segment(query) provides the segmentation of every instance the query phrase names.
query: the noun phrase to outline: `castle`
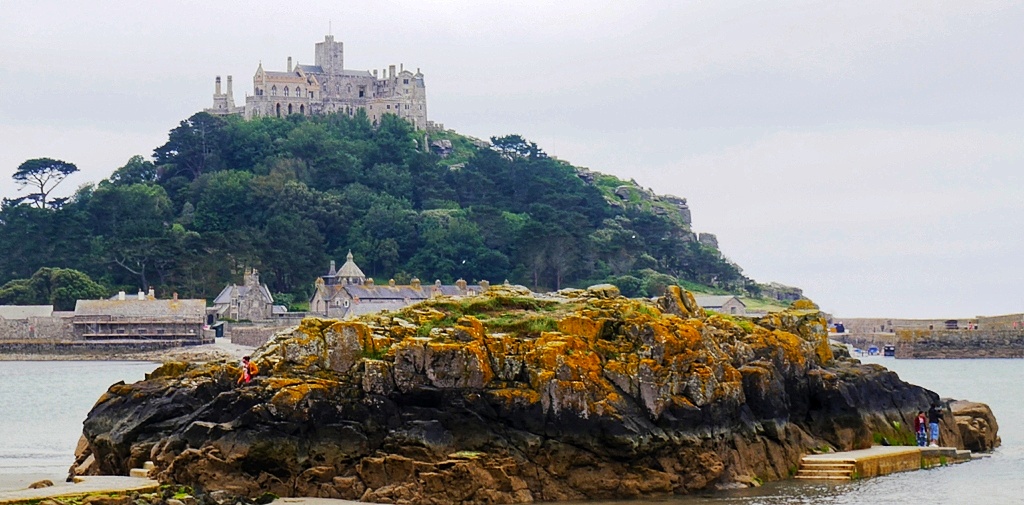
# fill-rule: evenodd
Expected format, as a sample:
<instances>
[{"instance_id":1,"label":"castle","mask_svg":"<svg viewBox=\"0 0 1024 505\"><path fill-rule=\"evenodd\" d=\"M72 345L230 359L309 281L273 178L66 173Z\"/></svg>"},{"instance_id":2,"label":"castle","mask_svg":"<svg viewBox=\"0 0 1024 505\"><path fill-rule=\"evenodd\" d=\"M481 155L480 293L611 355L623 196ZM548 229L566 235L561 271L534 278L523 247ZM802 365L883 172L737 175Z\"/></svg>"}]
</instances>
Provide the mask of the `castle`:
<instances>
[{"instance_id":1,"label":"castle","mask_svg":"<svg viewBox=\"0 0 1024 505\"><path fill-rule=\"evenodd\" d=\"M315 65L292 64L292 57L288 58L286 71L266 71L260 62L253 79L253 95L246 95L245 106L236 106L232 90L232 76L227 76L226 94L222 92L220 75L216 77L213 106L204 111L216 115L241 115L247 119L267 116L282 117L292 114L315 115L337 112L352 115L362 108L375 125L384 114L394 114L408 121L417 129L427 129L427 109L423 75L418 68L415 74L400 65L397 70L395 65L391 65L379 75L377 70L346 70L343 65L344 59L343 42L335 42L333 35L326 35L324 41L315 44Z\"/></svg>"}]
</instances>

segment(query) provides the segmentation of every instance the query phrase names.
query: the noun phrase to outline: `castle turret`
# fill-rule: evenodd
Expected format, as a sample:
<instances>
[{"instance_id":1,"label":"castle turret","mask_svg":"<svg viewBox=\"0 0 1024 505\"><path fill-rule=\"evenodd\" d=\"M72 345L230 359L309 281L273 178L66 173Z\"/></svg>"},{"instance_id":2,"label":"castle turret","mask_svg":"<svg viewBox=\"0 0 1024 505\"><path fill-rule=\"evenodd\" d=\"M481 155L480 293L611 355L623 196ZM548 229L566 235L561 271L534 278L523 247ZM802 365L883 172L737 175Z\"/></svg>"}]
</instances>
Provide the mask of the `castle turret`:
<instances>
[{"instance_id":1,"label":"castle turret","mask_svg":"<svg viewBox=\"0 0 1024 505\"><path fill-rule=\"evenodd\" d=\"M340 74L344 67L343 60L343 42L335 42L333 35L326 35L324 41L320 42L315 45L315 65L320 66L327 75L336 75Z\"/></svg>"}]
</instances>

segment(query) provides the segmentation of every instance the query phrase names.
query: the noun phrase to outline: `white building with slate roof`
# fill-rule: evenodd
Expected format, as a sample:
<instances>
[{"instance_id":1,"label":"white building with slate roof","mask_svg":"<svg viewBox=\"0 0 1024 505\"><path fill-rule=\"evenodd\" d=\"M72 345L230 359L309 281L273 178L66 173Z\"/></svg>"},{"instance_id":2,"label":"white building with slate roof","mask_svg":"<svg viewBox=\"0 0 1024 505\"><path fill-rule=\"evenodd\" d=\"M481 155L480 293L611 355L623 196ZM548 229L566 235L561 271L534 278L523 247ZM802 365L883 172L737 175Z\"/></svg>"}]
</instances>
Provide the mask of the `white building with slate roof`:
<instances>
[{"instance_id":1,"label":"white building with slate roof","mask_svg":"<svg viewBox=\"0 0 1024 505\"><path fill-rule=\"evenodd\" d=\"M343 43L335 41L333 35L327 35L323 42L315 43L315 65L292 64L292 57L288 58L286 71L266 71L260 63L253 78L253 93L245 98L245 106L237 106L234 101L231 76L227 76L226 93L222 93L220 76L216 77L213 106L204 111L217 115L242 115L247 119L262 117L284 117L292 114L311 115L334 113L353 115L362 108L372 122L376 124L384 114L393 114L408 121L417 129L425 129L427 125L427 113L424 78L419 69L414 73L400 66L390 65L379 74L376 69L371 71L345 69Z\"/></svg>"},{"instance_id":2,"label":"white building with slate roof","mask_svg":"<svg viewBox=\"0 0 1024 505\"><path fill-rule=\"evenodd\" d=\"M352 317L384 310L398 310L409 305L437 296L465 296L478 294L487 289L486 280L479 285L470 286L462 278L453 285L443 285L439 280L427 287L422 286L419 280L414 278L409 285L397 285L393 279L386 285L376 285L372 278L367 278L354 261L350 251L341 269L335 269L335 262L331 261L329 272L315 281L314 293L310 303L310 314L334 318Z\"/></svg>"}]
</instances>

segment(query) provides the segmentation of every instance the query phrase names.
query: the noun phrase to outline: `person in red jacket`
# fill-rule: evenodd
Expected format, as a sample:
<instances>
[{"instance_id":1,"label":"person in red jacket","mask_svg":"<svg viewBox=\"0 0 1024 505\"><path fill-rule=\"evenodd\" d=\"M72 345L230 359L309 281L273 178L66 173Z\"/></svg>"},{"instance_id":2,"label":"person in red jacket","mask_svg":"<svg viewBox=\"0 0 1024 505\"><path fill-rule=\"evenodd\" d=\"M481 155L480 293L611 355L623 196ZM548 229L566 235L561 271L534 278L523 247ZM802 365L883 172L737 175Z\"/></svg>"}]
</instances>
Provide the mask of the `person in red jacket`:
<instances>
[{"instance_id":1,"label":"person in red jacket","mask_svg":"<svg viewBox=\"0 0 1024 505\"><path fill-rule=\"evenodd\" d=\"M238 384L247 384L251 382L253 376L254 376L258 373L258 369L254 362L251 361L250 356L244 356L242 359L242 375L238 380Z\"/></svg>"},{"instance_id":2,"label":"person in red jacket","mask_svg":"<svg viewBox=\"0 0 1024 505\"><path fill-rule=\"evenodd\" d=\"M923 447L927 445L927 419L923 411L919 411L914 420L914 431L916 435L917 445Z\"/></svg>"}]
</instances>

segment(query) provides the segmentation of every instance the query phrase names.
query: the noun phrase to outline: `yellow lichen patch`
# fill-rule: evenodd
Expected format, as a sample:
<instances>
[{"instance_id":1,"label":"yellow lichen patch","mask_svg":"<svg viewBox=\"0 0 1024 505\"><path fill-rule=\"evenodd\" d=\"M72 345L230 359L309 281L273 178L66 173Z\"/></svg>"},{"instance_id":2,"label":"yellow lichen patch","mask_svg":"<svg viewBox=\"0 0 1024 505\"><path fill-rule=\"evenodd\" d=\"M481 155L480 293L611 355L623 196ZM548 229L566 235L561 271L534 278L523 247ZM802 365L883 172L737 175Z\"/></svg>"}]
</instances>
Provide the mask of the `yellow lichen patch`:
<instances>
[{"instance_id":1,"label":"yellow lichen patch","mask_svg":"<svg viewBox=\"0 0 1024 505\"><path fill-rule=\"evenodd\" d=\"M722 376L720 379L721 382L738 383L742 383L742 374L735 368L731 364L725 363L722 368Z\"/></svg>"},{"instance_id":2,"label":"yellow lichen patch","mask_svg":"<svg viewBox=\"0 0 1024 505\"><path fill-rule=\"evenodd\" d=\"M802 310L819 310L819 306L812 301L805 298L794 301L791 305L791 309Z\"/></svg>"},{"instance_id":3,"label":"yellow lichen patch","mask_svg":"<svg viewBox=\"0 0 1024 505\"><path fill-rule=\"evenodd\" d=\"M146 375L146 380L162 377L176 377L182 375L188 367L188 363L177 361L169 361L164 363L154 371Z\"/></svg>"},{"instance_id":4,"label":"yellow lichen patch","mask_svg":"<svg viewBox=\"0 0 1024 505\"><path fill-rule=\"evenodd\" d=\"M571 315L560 320L557 324L559 332L584 338L592 346L602 332L604 326L604 322L581 316Z\"/></svg>"},{"instance_id":5,"label":"yellow lichen patch","mask_svg":"<svg viewBox=\"0 0 1024 505\"><path fill-rule=\"evenodd\" d=\"M610 360L604 364L604 369L610 372L626 376L635 376L637 372L639 363L634 356L629 356L634 359L628 361Z\"/></svg>"},{"instance_id":6,"label":"yellow lichen patch","mask_svg":"<svg viewBox=\"0 0 1024 505\"><path fill-rule=\"evenodd\" d=\"M532 389L520 388L502 388L498 389L488 390L488 394L497 399L510 406L515 405L520 406L534 404L540 401L540 394L536 391Z\"/></svg>"},{"instance_id":7,"label":"yellow lichen patch","mask_svg":"<svg viewBox=\"0 0 1024 505\"><path fill-rule=\"evenodd\" d=\"M834 356L827 337L822 336L819 340L815 350L820 363L822 364L826 364L834 360Z\"/></svg>"},{"instance_id":8,"label":"yellow lichen patch","mask_svg":"<svg viewBox=\"0 0 1024 505\"><path fill-rule=\"evenodd\" d=\"M295 378L267 377L264 383L269 389L282 389L305 382L303 380Z\"/></svg>"},{"instance_id":9,"label":"yellow lichen patch","mask_svg":"<svg viewBox=\"0 0 1024 505\"><path fill-rule=\"evenodd\" d=\"M466 332L473 340L482 341L485 334L484 326L480 320L473 316L463 316L458 319L455 324L455 329Z\"/></svg>"},{"instance_id":10,"label":"yellow lichen patch","mask_svg":"<svg viewBox=\"0 0 1024 505\"><path fill-rule=\"evenodd\" d=\"M278 391L271 399L271 403L279 407L292 407L314 392L324 392L328 389L322 384L310 382L303 382L286 387Z\"/></svg>"}]
</instances>

